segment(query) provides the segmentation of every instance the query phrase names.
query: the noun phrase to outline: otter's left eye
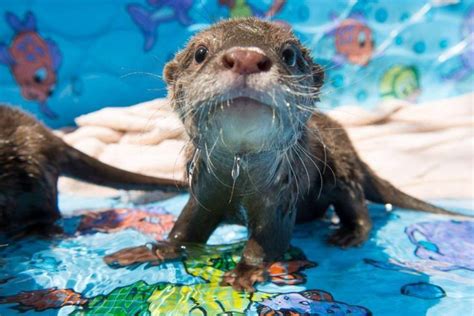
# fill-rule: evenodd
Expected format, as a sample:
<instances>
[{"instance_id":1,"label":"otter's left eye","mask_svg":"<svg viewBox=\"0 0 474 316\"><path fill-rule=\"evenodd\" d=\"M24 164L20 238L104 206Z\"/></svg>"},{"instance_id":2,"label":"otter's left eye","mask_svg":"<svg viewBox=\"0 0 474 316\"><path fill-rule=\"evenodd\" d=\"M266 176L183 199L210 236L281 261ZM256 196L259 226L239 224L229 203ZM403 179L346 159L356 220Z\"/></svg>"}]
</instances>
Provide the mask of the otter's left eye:
<instances>
[{"instance_id":1,"label":"otter's left eye","mask_svg":"<svg viewBox=\"0 0 474 316\"><path fill-rule=\"evenodd\" d=\"M203 46L199 46L197 50L196 49L195 54L194 56L195 60L198 64L202 63L206 59L208 51L208 49L207 48Z\"/></svg>"},{"instance_id":2,"label":"otter's left eye","mask_svg":"<svg viewBox=\"0 0 474 316\"><path fill-rule=\"evenodd\" d=\"M282 54L282 58L285 64L290 67L294 67L296 65L297 57L297 53L295 48L291 46L289 46L285 48L284 49L281 54Z\"/></svg>"}]
</instances>

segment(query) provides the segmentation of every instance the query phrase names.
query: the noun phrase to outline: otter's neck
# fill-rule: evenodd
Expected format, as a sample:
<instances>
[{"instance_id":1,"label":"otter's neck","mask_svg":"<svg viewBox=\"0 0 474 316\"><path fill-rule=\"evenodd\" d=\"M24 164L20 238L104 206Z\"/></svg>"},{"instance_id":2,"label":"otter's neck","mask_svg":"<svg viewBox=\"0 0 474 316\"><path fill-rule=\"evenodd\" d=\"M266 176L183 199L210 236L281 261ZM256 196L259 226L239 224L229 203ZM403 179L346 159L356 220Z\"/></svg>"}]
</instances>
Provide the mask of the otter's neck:
<instances>
[{"instance_id":1,"label":"otter's neck","mask_svg":"<svg viewBox=\"0 0 474 316\"><path fill-rule=\"evenodd\" d=\"M222 185L232 187L238 193L249 193L253 191L260 191L270 186L276 185L284 179L288 179L292 165L297 165L301 163L296 156L296 147L303 144L304 134L296 142L281 148L276 148L255 153L236 153L217 146L211 149L207 146L194 147L194 154L190 164L199 170L199 177L205 177L217 185Z\"/></svg>"}]
</instances>

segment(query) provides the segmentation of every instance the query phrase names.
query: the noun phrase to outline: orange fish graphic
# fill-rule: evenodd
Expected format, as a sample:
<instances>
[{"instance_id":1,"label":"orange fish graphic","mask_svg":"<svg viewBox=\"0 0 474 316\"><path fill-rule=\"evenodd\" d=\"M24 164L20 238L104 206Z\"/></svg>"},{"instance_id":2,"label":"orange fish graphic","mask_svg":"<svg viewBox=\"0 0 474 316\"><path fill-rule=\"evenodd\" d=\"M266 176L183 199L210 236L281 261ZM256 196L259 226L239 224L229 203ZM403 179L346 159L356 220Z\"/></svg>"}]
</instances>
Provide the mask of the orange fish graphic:
<instances>
[{"instance_id":1,"label":"orange fish graphic","mask_svg":"<svg viewBox=\"0 0 474 316\"><path fill-rule=\"evenodd\" d=\"M343 20L332 30L327 34L334 36L335 42L335 49L337 54L334 58L335 64L341 64L345 61L354 64L362 66L366 66L373 56L375 48L372 31L360 17L354 16Z\"/></svg>"}]
</instances>

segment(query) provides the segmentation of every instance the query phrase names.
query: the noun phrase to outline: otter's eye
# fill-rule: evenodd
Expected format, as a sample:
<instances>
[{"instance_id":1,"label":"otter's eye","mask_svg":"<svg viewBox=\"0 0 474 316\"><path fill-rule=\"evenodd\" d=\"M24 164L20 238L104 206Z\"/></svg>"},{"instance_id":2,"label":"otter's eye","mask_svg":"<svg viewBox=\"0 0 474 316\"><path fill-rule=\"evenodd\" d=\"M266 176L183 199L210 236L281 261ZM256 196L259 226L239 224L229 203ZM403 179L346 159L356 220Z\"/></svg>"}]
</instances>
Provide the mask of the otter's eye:
<instances>
[{"instance_id":1,"label":"otter's eye","mask_svg":"<svg viewBox=\"0 0 474 316\"><path fill-rule=\"evenodd\" d=\"M296 49L290 46L288 47L286 47L282 52L282 58L285 64L290 67L294 67L296 65L297 57Z\"/></svg>"},{"instance_id":2,"label":"otter's eye","mask_svg":"<svg viewBox=\"0 0 474 316\"><path fill-rule=\"evenodd\" d=\"M205 60L207 56L208 50L207 48L203 46L199 46L197 50L195 52L194 58L197 63L201 63Z\"/></svg>"}]
</instances>

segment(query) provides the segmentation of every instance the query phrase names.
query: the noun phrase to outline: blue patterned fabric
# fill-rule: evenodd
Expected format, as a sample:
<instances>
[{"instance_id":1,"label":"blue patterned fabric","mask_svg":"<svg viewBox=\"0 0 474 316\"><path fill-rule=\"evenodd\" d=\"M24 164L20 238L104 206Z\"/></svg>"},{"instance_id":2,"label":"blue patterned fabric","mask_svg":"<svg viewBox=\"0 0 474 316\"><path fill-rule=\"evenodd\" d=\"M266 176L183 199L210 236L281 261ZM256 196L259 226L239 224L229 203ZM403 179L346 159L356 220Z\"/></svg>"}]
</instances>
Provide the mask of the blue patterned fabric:
<instances>
[{"instance_id":1,"label":"blue patterned fabric","mask_svg":"<svg viewBox=\"0 0 474 316\"><path fill-rule=\"evenodd\" d=\"M165 95L164 84L160 78L163 66L193 33L220 19L251 15L289 23L304 43L313 50L314 58L327 68L327 79L321 106L325 110L348 102L370 107L383 98L398 98L416 101L431 100L472 91L474 60L473 38L474 0L404 0L400 1L378 0L341 1L325 0L198 0L117 0L50 2L36 0L8 1L2 0L0 9L0 101L21 105L54 127L73 124L73 117L107 106L123 106Z\"/></svg>"},{"instance_id":2,"label":"blue patterned fabric","mask_svg":"<svg viewBox=\"0 0 474 316\"><path fill-rule=\"evenodd\" d=\"M474 222L400 210L386 212L382 206L372 205L370 210L374 223L374 229L369 240L360 248L344 250L328 246L324 240L334 227L330 222L316 221L295 227L292 248L283 260L268 270L270 281L258 285L255 294L241 294L218 284L223 272L232 268L238 260L247 231L241 226L220 226L210 239L208 248L197 251L191 257L160 264L147 263L124 267L108 266L103 259L105 255L130 247L140 246L165 237L189 196L183 195L159 203L143 205L121 205L115 200L80 200L75 197L60 196L60 205L65 217L62 223L66 233L49 240L32 238L0 247L0 315L12 315L20 311L30 315L64 315L72 313L96 315L214 315L227 312L237 315L385 315L430 315L435 316L472 315L474 264ZM472 201L447 201L441 204L454 210L472 214ZM74 209L87 208L92 204L107 210L100 212L70 212Z\"/></svg>"}]
</instances>

